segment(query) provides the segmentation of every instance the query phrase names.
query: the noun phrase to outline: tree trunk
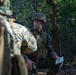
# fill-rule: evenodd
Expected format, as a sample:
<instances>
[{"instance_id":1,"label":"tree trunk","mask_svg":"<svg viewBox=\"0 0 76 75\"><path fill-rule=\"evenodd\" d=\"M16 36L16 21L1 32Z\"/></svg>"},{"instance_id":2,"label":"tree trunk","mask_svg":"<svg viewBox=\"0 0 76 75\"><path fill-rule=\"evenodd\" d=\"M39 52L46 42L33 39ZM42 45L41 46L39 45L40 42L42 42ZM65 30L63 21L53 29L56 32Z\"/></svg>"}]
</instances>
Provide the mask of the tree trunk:
<instances>
[{"instance_id":1,"label":"tree trunk","mask_svg":"<svg viewBox=\"0 0 76 75\"><path fill-rule=\"evenodd\" d=\"M57 53L59 56L60 54L60 46L59 48L60 42L60 34L59 29L58 18L59 12L57 4L55 0L46 0L46 3L49 5L49 9L51 6L51 10L53 13L48 15L50 15L50 22L52 25L52 31L51 29L52 33L52 37L53 35L52 41L54 49ZM50 12L50 11L49 10L49 12Z\"/></svg>"}]
</instances>

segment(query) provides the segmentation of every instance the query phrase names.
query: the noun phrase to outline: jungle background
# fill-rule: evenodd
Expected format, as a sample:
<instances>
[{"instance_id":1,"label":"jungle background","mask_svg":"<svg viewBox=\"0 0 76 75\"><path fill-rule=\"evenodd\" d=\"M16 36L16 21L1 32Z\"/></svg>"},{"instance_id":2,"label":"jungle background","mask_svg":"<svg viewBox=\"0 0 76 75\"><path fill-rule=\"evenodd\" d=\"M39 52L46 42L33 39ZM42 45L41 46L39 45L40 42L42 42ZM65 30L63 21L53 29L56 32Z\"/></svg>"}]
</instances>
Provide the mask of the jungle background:
<instances>
[{"instance_id":1,"label":"jungle background","mask_svg":"<svg viewBox=\"0 0 76 75\"><path fill-rule=\"evenodd\" d=\"M36 12L40 12L45 14L47 19L47 22L44 28L51 36L53 41L52 42L55 50L59 55L63 55L65 60L64 63L65 65L65 63L74 64L75 66L76 62L76 0L11 0L11 9L14 13L15 11L17 15L17 19L21 22L23 23L23 25L29 28L32 27L33 23L32 25L32 15Z\"/></svg>"}]
</instances>

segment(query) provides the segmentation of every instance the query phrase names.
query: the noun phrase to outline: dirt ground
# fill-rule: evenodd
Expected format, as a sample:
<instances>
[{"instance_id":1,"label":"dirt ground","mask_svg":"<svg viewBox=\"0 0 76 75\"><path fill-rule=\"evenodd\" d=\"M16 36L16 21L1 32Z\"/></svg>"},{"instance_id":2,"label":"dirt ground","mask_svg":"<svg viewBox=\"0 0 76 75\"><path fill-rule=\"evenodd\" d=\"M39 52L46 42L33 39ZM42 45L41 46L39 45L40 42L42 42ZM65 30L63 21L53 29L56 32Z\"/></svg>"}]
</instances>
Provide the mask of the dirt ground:
<instances>
[{"instance_id":1,"label":"dirt ground","mask_svg":"<svg viewBox=\"0 0 76 75\"><path fill-rule=\"evenodd\" d=\"M76 70L74 71L75 70L71 71L68 71L60 70L57 75L76 75Z\"/></svg>"},{"instance_id":2,"label":"dirt ground","mask_svg":"<svg viewBox=\"0 0 76 75\"><path fill-rule=\"evenodd\" d=\"M68 71L60 70L57 75L76 75L76 70L70 71ZM40 72L36 75L48 75L44 72Z\"/></svg>"},{"instance_id":3,"label":"dirt ground","mask_svg":"<svg viewBox=\"0 0 76 75\"><path fill-rule=\"evenodd\" d=\"M76 63L75 65L65 64L59 71L57 75L76 75Z\"/></svg>"},{"instance_id":4,"label":"dirt ground","mask_svg":"<svg viewBox=\"0 0 76 75\"><path fill-rule=\"evenodd\" d=\"M69 64L65 64L59 71L57 74L58 75L76 75L76 65L72 66ZM41 73L43 72L39 72L38 75L47 75L45 72Z\"/></svg>"}]
</instances>

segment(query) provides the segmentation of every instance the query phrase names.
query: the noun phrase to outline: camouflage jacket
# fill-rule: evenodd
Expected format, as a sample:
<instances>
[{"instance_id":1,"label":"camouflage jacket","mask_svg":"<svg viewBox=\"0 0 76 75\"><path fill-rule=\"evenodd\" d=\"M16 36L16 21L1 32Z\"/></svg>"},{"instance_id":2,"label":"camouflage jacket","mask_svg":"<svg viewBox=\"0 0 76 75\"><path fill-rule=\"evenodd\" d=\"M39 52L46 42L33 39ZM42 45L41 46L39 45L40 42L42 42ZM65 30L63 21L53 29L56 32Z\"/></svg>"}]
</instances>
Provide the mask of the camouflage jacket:
<instances>
[{"instance_id":1,"label":"camouflage jacket","mask_svg":"<svg viewBox=\"0 0 76 75\"><path fill-rule=\"evenodd\" d=\"M33 34L35 36L36 40L38 40L37 42L38 48L37 51L41 51L43 48L44 50L42 51L42 54L44 54L45 55L46 54L46 51L45 50L47 50L47 55L50 55L51 57L56 57L58 55L55 52L52 46L52 43L51 43L51 37L50 37L51 36L46 33L46 32L40 31L39 33L37 30L34 29L34 28L31 29L31 31ZM39 35L41 38L39 40L37 39L37 35ZM42 57L42 56L39 56ZM41 39L42 38L42 40ZM44 47L44 46L46 46ZM40 54L41 52L39 54ZM41 41L41 42L40 41ZM41 47L40 46L41 46ZM40 48L39 47L40 47ZM41 48L41 49L40 48ZM40 49L40 50L39 50ZM45 53L44 53L45 52ZM37 54L38 54L38 53ZM37 55L36 55L37 56ZM45 57L45 56L44 57Z\"/></svg>"},{"instance_id":2,"label":"camouflage jacket","mask_svg":"<svg viewBox=\"0 0 76 75\"><path fill-rule=\"evenodd\" d=\"M32 52L37 50L37 45L36 41L34 37L29 31L27 28L17 23L11 22L13 23L10 23L12 29L15 36L15 40L17 40L15 42L19 51L17 51L19 52L15 51L15 54L21 54L21 49L20 51L22 42L23 41L25 40L27 43L28 47L31 51Z\"/></svg>"}]
</instances>

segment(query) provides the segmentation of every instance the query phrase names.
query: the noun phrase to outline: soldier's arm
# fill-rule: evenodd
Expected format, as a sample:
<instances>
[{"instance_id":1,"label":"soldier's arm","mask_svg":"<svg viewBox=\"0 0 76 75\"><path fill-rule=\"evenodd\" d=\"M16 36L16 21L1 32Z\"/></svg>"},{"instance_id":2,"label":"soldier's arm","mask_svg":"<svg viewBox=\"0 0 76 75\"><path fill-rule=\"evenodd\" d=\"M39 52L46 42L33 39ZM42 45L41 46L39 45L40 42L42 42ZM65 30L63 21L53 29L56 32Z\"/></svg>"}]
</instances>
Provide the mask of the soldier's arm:
<instances>
[{"instance_id":1,"label":"soldier's arm","mask_svg":"<svg viewBox=\"0 0 76 75\"><path fill-rule=\"evenodd\" d=\"M52 44L50 35L47 34L47 44L48 42L47 47L49 50L49 55L54 58L57 56L58 56L54 50Z\"/></svg>"},{"instance_id":2,"label":"soldier's arm","mask_svg":"<svg viewBox=\"0 0 76 75\"><path fill-rule=\"evenodd\" d=\"M28 53L32 53L32 52L37 50L37 44L36 40L29 30L27 28L23 27L23 38L24 40L22 41L26 40L28 47L27 45L28 49Z\"/></svg>"}]
</instances>

